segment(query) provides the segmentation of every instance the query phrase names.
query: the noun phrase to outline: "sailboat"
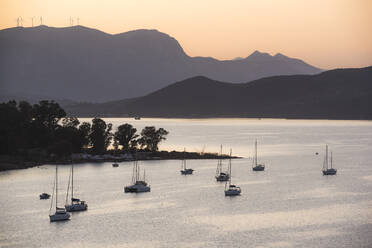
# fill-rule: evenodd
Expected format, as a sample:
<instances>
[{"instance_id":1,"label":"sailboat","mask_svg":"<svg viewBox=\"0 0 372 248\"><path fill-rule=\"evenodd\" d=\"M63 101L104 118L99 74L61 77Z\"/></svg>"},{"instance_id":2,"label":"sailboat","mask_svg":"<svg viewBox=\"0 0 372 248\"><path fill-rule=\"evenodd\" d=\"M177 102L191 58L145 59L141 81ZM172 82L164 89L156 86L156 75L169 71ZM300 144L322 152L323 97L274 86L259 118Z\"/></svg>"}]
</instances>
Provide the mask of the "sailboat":
<instances>
[{"instance_id":1,"label":"sailboat","mask_svg":"<svg viewBox=\"0 0 372 248\"><path fill-rule=\"evenodd\" d=\"M222 169L223 171L222 164L222 146L221 144L220 153L220 157L218 161L216 172L216 176L215 177L217 181L228 181L230 176L228 172L223 172Z\"/></svg>"},{"instance_id":2,"label":"sailboat","mask_svg":"<svg viewBox=\"0 0 372 248\"><path fill-rule=\"evenodd\" d=\"M66 203L65 207L68 212L79 211L83 211L87 210L88 206L86 202L74 197L74 166L72 162L71 164L71 172L70 176L72 177L68 178L71 179L71 201L69 205L68 202L68 197L70 184L70 180L69 181L67 193L66 198Z\"/></svg>"},{"instance_id":3,"label":"sailboat","mask_svg":"<svg viewBox=\"0 0 372 248\"><path fill-rule=\"evenodd\" d=\"M186 150L184 148L184 156L182 160L181 171L180 171L182 175L185 175L192 174L194 170L190 168L186 168L186 163L185 154Z\"/></svg>"},{"instance_id":4,"label":"sailboat","mask_svg":"<svg viewBox=\"0 0 372 248\"><path fill-rule=\"evenodd\" d=\"M265 167L265 165L263 164L258 164L257 157L257 139L255 142L255 155L252 166L252 170L255 171L264 171Z\"/></svg>"},{"instance_id":5,"label":"sailboat","mask_svg":"<svg viewBox=\"0 0 372 248\"><path fill-rule=\"evenodd\" d=\"M331 151L330 162L330 168L328 168L329 163L328 159L329 161L328 154L328 145L326 145L326 152L323 164L323 171L322 169L323 175L335 175L337 173L337 169L334 169L333 166L332 152Z\"/></svg>"},{"instance_id":6,"label":"sailboat","mask_svg":"<svg viewBox=\"0 0 372 248\"><path fill-rule=\"evenodd\" d=\"M232 152L230 148L229 170L229 174L230 176L228 182L226 182L225 187L225 196L233 196L240 195L241 191L241 188L235 185L231 184L232 173L231 154Z\"/></svg>"},{"instance_id":7,"label":"sailboat","mask_svg":"<svg viewBox=\"0 0 372 248\"><path fill-rule=\"evenodd\" d=\"M53 199L51 202L49 217L50 218L50 222L61 221L68 220L70 219L70 215L66 210L65 208L59 208L58 205L58 165L56 165L56 170L55 181L55 185L54 183L55 190L53 188L53 195L55 191L56 206L56 209L54 214L51 214L51 212L53 204Z\"/></svg>"},{"instance_id":8,"label":"sailboat","mask_svg":"<svg viewBox=\"0 0 372 248\"><path fill-rule=\"evenodd\" d=\"M145 178L145 169L144 171L143 178L141 181L140 176L140 168L139 168L137 159L134 160L132 179L132 182L133 184L129 186L125 186L124 188L124 192L127 193L135 193L150 192L151 189L149 185L146 183Z\"/></svg>"}]
</instances>

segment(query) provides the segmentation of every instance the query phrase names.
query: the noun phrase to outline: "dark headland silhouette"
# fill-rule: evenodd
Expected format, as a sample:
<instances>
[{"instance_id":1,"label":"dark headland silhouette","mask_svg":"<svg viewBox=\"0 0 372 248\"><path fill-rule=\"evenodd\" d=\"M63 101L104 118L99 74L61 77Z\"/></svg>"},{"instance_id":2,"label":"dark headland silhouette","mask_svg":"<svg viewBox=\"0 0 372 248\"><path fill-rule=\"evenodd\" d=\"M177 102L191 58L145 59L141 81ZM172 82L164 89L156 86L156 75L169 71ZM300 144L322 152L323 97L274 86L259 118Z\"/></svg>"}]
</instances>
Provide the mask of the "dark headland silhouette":
<instances>
[{"instance_id":1,"label":"dark headland silhouette","mask_svg":"<svg viewBox=\"0 0 372 248\"><path fill-rule=\"evenodd\" d=\"M42 26L25 28L19 27L0 30L0 97L4 100L16 98L18 100L25 99L31 101L45 99L99 102L142 96L178 81L198 75L202 75L216 80L237 83L246 82L265 77L276 75L315 74L322 71L300 60L287 57L281 54L271 55L257 51L245 58L221 61L213 58L188 56L177 41L168 35L154 30L138 30L112 35L93 29L81 26L61 28Z\"/></svg>"},{"instance_id":2,"label":"dark headland silhouette","mask_svg":"<svg viewBox=\"0 0 372 248\"><path fill-rule=\"evenodd\" d=\"M65 107L70 114L80 116L129 116L162 117L249 117L256 118L265 117L269 118L342 119L372 119L372 66L358 69L340 69L327 71L316 75L305 75L277 76L260 79L248 83L238 84L226 83L212 80L202 76L193 77L176 83L142 97L98 104L79 104Z\"/></svg>"}]
</instances>

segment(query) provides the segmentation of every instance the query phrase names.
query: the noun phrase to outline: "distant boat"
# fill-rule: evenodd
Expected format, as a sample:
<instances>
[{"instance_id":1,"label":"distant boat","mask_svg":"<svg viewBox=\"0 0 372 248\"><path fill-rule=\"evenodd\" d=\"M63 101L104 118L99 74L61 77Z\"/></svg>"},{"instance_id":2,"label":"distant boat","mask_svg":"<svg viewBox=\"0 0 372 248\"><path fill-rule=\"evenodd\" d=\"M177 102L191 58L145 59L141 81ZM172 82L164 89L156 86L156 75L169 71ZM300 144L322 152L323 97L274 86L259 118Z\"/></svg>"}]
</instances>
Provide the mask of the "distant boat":
<instances>
[{"instance_id":1,"label":"distant boat","mask_svg":"<svg viewBox=\"0 0 372 248\"><path fill-rule=\"evenodd\" d=\"M190 168L186 168L186 163L185 154L186 150L184 148L184 156L182 160L181 171L180 171L182 175L187 175L192 174L194 170Z\"/></svg>"},{"instance_id":2,"label":"distant boat","mask_svg":"<svg viewBox=\"0 0 372 248\"><path fill-rule=\"evenodd\" d=\"M54 184L55 190L53 188L53 195L55 191L55 197L56 201L55 200L56 205L56 209L54 214L49 213L50 222L61 221L69 220L70 219L70 215L66 210L65 208L59 208L58 205L58 165L56 165L55 183ZM50 212L51 212L53 204L53 200L51 201Z\"/></svg>"},{"instance_id":3,"label":"distant boat","mask_svg":"<svg viewBox=\"0 0 372 248\"><path fill-rule=\"evenodd\" d=\"M221 144L220 153L220 157L218 161L216 172L216 176L215 177L217 181L228 181L230 176L228 172L223 172L222 159L222 146Z\"/></svg>"},{"instance_id":4,"label":"distant boat","mask_svg":"<svg viewBox=\"0 0 372 248\"><path fill-rule=\"evenodd\" d=\"M40 199L40 200L45 199L49 199L50 198L50 194L46 193L43 193L39 195Z\"/></svg>"},{"instance_id":5,"label":"distant boat","mask_svg":"<svg viewBox=\"0 0 372 248\"><path fill-rule=\"evenodd\" d=\"M112 167L119 167L119 164L115 162L115 163L112 164Z\"/></svg>"},{"instance_id":6,"label":"distant boat","mask_svg":"<svg viewBox=\"0 0 372 248\"><path fill-rule=\"evenodd\" d=\"M263 164L258 164L257 151L257 139L255 142L255 154L252 166L252 170L255 171L264 171L265 167L265 165Z\"/></svg>"},{"instance_id":7,"label":"distant boat","mask_svg":"<svg viewBox=\"0 0 372 248\"><path fill-rule=\"evenodd\" d=\"M337 173L337 169L334 169L333 166L332 152L331 151L330 162L330 168L327 166L329 166L328 149L328 145L326 145L326 152L323 164L323 171L322 169L323 175L335 175Z\"/></svg>"},{"instance_id":8,"label":"distant boat","mask_svg":"<svg viewBox=\"0 0 372 248\"><path fill-rule=\"evenodd\" d=\"M230 176L228 182L226 182L225 187L225 196L233 196L240 195L241 191L241 188L235 185L231 184L232 172L232 167L231 160L232 152L230 149L230 153L229 166L229 174Z\"/></svg>"},{"instance_id":9,"label":"distant boat","mask_svg":"<svg viewBox=\"0 0 372 248\"><path fill-rule=\"evenodd\" d=\"M87 210L88 206L86 202L74 197L74 167L72 162L71 167L71 175L70 173L71 178L68 179L71 179L71 201L69 205L68 202L68 196L69 192L70 180L69 181L67 193L66 198L66 203L65 207L68 212L79 211L83 211Z\"/></svg>"},{"instance_id":10,"label":"distant boat","mask_svg":"<svg viewBox=\"0 0 372 248\"><path fill-rule=\"evenodd\" d=\"M141 181L140 176L140 168L139 168L137 159L134 160L132 179L132 182L133 184L129 186L125 186L124 188L124 192L127 193L135 193L150 192L151 188L150 187L147 183L145 177L145 169L144 171L143 178Z\"/></svg>"}]
</instances>

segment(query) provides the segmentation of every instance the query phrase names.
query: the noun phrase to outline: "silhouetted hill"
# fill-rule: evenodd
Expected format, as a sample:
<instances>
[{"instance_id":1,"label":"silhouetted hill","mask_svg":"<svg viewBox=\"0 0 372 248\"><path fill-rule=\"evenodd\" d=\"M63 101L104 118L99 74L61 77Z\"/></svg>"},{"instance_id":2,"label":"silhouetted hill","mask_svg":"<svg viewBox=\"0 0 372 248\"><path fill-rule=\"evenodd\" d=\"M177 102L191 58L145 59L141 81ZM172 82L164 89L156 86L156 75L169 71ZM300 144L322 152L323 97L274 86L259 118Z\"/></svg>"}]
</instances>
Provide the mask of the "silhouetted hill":
<instances>
[{"instance_id":1,"label":"silhouetted hill","mask_svg":"<svg viewBox=\"0 0 372 248\"><path fill-rule=\"evenodd\" d=\"M99 102L141 96L166 86L174 82L197 75L203 75L217 80L238 83L245 82L273 75L310 74L320 73L319 69L311 66L298 59L294 59L281 55L274 56L256 51L245 59L220 61L212 58L196 57L189 57L175 39L166 34L153 30L139 30L113 35L81 26L62 28L57 28L42 26L29 28L18 27L0 30L0 92L9 95L44 95L50 98L67 99L79 101Z\"/></svg>"},{"instance_id":2,"label":"silhouetted hill","mask_svg":"<svg viewBox=\"0 0 372 248\"><path fill-rule=\"evenodd\" d=\"M98 115L115 116L171 117L243 117L298 118L341 119L372 119L372 67L357 69L340 69L328 71L315 75L276 76L265 78L242 84L234 84L215 81L202 76L195 77L175 83L162 89L142 97L120 101L107 102L103 104L81 105L68 106L67 110L71 114L81 116L94 116Z\"/></svg>"}]
</instances>

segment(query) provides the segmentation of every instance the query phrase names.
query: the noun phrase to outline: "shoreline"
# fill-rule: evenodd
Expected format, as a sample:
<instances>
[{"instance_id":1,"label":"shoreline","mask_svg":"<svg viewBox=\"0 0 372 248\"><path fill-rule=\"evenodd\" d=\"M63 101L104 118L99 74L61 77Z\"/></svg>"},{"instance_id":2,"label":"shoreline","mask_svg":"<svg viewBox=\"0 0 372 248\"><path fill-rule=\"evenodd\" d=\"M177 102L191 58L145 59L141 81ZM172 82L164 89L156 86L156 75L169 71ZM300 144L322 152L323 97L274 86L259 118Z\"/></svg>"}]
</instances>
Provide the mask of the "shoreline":
<instances>
[{"instance_id":1,"label":"shoreline","mask_svg":"<svg viewBox=\"0 0 372 248\"><path fill-rule=\"evenodd\" d=\"M140 154L137 158L138 161L166 160L180 160L185 159L189 160L204 159L230 159L230 155L221 155L210 153L206 153L202 154L194 152L186 152L170 151L172 152L164 151L158 151L160 152L148 153L138 153ZM0 161L0 172L14 170L31 168L41 166L48 164L53 165L58 164L63 165L67 165L71 164L71 159L48 160L44 160L40 162L30 161L25 161L20 158L15 157L7 159L6 161ZM124 162L130 162L136 160L131 156L116 156L107 154L103 155L99 155L91 156L88 154L78 154L82 157L79 158L76 154L72 161L73 164L91 163ZM231 156L231 159L238 159L243 158L236 156Z\"/></svg>"}]
</instances>

